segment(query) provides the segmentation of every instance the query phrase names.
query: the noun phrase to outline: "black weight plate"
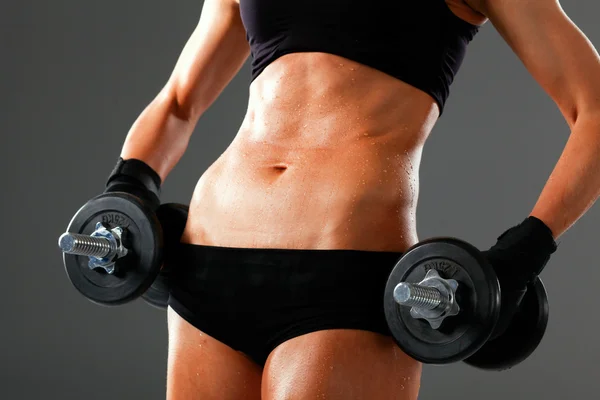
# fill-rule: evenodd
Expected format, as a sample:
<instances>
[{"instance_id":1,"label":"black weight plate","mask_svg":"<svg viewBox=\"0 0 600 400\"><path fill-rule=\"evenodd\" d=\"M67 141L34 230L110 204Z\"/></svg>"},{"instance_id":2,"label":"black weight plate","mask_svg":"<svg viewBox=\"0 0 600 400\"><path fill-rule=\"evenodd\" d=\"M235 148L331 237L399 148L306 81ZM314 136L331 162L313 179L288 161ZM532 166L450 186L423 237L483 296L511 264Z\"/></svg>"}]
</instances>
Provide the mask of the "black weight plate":
<instances>
[{"instance_id":1,"label":"black weight plate","mask_svg":"<svg viewBox=\"0 0 600 400\"><path fill-rule=\"evenodd\" d=\"M495 272L482 255L480 251L468 243L454 238L434 238L419 243L409 249L396 265L387 282L384 297L384 309L390 332L400 348L411 357L424 363L433 364L446 364L463 360L476 352L489 338L498 320L500 308L500 288ZM433 329L426 320L412 318L409 307L398 305L393 297L394 288L401 282L419 283L430 269L435 269L443 279L456 279L459 284L456 295L456 299L460 307L460 314L445 319L439 329Z\"/></svg>"},{"instance_id":2,"label":"black weight plate","mask_svg":"<svg viewBox=\"0 0 600 400\"><path fill-rule=\"evenodd\" d=\"M147 291L142 295L142 299L152 306L161 309L166 309L170 293L169 277L170 273L170 262L173 258L178 245L186 225L189 209L187 205L176 203L167 203L162 205L157 209L156 214L162 227L164 240L164 262L159 275L155 281Z\"/></svg>"},{"instance_id":3,"label":"black weight plate","mask_svg":"<svg viewBox=\"0 0 600 400\"><path fill-rule=\"evenodd\" d=\"M534 352L541 342L547 328L549 317L549 305L546 291L542 281L538 278L534 283L530 284L517 312L504 333L495 339L488 342L472 356L463 361L469 365L485 370L500 371L509 369L524 361Z\"/></svg>"},{"instance_id":4,"label":"black weight plate","mask_svg":"<svg viewBox=\"0 0 600 400\"><path fill-rule=\"evenodd\" d=\"M142 295L150 286L157 276L161 266L163 241L159 222L154 213L135 197L126 193L114 193L101 194L87 202L75 215L67 228L67 232L91 235L97 222L102 222L106 228L125 227L124 244L129 250L128 255L117 260L115 274L108 274L102 269L90 269L88 265L89 257L66 254L62 254L66 272L72 283L79 292L93 302L101 305L112 306L123 304L131 301Z\"/></svg>"},{"instance_id":5,"label":"black weight plate","mask_svg":"<svg viewBox=\"0 0 600 400\"><path fill-rule=\"evenodd\" d=\"M148 304L154 307L162 310L168 308L168 301L170 294L170 287L169 270L163 268L151 286L146 292L141 295L142 299Z\"/></svg>"}]
</instances>

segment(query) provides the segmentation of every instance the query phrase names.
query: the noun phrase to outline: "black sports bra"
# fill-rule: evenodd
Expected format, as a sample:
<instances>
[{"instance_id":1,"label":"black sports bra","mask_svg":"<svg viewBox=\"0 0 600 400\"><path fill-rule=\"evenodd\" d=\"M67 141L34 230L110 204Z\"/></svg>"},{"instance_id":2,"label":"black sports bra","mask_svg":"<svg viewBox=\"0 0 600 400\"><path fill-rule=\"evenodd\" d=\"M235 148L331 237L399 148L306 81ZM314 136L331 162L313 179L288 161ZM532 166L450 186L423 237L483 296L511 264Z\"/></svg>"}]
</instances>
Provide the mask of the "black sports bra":
<instances>
[{"instance_id":1,"label":"black sports bra","mask_svg":"<svg viewBox=\"0 0 600 400\"><path fill-rule=\"evenodd\" d=\"M334 54L374 68L397 78L431 95L438 104L441 112L449 95L449 88L464 58L467 46L478 31L478 27L462 20L451 11L443 0L240 0L241 16L246 29L252 57L252 81L273 61L286 54L300 52L320 52Z\"/></svg>"}]
</instances>

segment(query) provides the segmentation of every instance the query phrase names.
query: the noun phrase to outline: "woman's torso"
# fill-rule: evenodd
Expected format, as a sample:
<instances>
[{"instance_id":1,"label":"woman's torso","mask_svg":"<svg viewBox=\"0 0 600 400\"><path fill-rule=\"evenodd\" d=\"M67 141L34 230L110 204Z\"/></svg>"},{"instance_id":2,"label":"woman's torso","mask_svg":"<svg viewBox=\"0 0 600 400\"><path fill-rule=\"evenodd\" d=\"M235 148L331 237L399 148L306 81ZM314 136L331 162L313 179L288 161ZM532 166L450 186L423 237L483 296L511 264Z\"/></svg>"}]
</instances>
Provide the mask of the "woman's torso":
<instances>
[{"instance_id":1,"label":"woman's torso","mask_svg":"<svg viewBox=\"0 0 600 400\"><path fill-rule=\"evenodd\" d=\"M284 55L269 65L251 85L248 109L239 131L231 144L200 178L190 204L190 217L183 238L184 242L217 246L304 249L346 249L388 251L402 251L417 241L415 217L419 188L418 177L422 148L439 115L439 109L434 99L422 91L378 70L332 54L303 52ZM451 7L457 15L473 18L464 7Z\"/></svg>"}]
</instances>

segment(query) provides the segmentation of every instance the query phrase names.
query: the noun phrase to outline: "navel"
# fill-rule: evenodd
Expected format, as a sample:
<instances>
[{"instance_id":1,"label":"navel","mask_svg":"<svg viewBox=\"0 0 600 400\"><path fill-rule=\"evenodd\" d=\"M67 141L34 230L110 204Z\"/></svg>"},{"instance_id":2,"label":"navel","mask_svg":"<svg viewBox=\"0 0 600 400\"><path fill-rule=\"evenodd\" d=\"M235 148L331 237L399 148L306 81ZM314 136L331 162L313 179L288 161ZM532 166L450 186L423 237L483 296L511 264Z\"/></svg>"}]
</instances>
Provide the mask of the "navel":
<instances>
[{"instance_id":1,"label":"navel","mask_svg":"<svg viewBox=\"0 0 600 400\"><path fill-rule=\"evenodd\" d=\"M286 171L288 167L287 165L279 164L278 165L274 165L272 168L277 172L282 173Z\"/></svg>"}]
</instances>

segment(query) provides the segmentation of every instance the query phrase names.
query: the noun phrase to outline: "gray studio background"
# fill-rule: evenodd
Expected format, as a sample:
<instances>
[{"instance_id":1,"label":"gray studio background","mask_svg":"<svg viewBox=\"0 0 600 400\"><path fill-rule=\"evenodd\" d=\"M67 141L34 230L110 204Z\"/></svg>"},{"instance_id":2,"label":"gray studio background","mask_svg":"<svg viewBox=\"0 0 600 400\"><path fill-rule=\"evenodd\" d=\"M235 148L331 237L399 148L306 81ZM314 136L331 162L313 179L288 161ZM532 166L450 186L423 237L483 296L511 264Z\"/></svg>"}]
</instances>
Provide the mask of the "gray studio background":
<instances>
[{"instance_id":1,"label":"gray studio background","mask_svg":"<svg viewBox=\"0 0 600 400\"><path fill-rule=\"evenodd\" d=\"M118 308L102 308L87 301L72 288L64 273L56 241L74 213L85 201L99 193L119 154L122 142L132 122L165 82L200 13L203 1L107 0L101 2L33 1L3 2L0 13L0 137L2 257L0 340L0 399L164 399L167 349L166 314L139 302ZM482 248L490 246L500 232L527 216L568 137L567 127L554 105L538 87L490 24L476 38L455 84L446 110L424 150L418 224L421 238L440 235L459 236ZM597 289L600 278L598 258L600 206L596 206L560 240L560 249L542 275L550 295L551 319L547 333L538 351L522 365L505 373L482 372L460 364L444 367L425 367L420 399L543 399L588 398L598 393L600 353ZM188 151L164 185L164 201L188 202L197 179L234 137L246 109L249 69L247 65L200 121ZM599 4L589 1L564 0L563 7L594 43L600 47Z\"/></svg>"}]
</instances>

